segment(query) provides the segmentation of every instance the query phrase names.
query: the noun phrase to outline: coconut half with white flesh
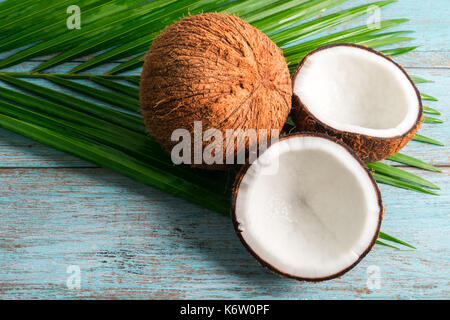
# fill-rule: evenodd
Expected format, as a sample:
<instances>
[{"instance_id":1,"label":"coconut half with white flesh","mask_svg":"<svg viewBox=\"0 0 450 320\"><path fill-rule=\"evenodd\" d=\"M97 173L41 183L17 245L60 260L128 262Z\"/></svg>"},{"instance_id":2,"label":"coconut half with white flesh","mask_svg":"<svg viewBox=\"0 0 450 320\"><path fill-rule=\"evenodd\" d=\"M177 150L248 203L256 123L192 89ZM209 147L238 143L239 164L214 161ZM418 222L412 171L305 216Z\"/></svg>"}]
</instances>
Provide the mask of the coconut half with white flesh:
<instances>
[{"instance_id":1,"label":"coconut half with white flesh","mask_svg":"<svg viewBox=\"0 0 450 320\"><path fill-rule=\"evenodd\" d=\"M340 141L325 135L314 133L301 133L284 137L266 149L257 160L243 168L237 178L232 196L231 213L236 233L243 244L254 257L263 265L284 276L300 280L319 281L338 277L352 268L370 251L378 236L383 214L381 195L378 187L372 176L363 163L350 148Z\"/></svg>"},{"instance_id":2,"label":"coconut half with white flesh","mask_svg":"<svg viewBox=\"0 0 450 320\"><path fill-rule=\"evenodd\" d=\"M381 53L369 48L352 44L332 44L321 47L310 53L302 60L292 78L293 92L293 106L292 117L299 131L322 132L340 139L350 146L364 162L381 160L397 152L411 140L420 126L423 118L423 110L419 91L402 67Z\"/></svg>"}]
</instances>

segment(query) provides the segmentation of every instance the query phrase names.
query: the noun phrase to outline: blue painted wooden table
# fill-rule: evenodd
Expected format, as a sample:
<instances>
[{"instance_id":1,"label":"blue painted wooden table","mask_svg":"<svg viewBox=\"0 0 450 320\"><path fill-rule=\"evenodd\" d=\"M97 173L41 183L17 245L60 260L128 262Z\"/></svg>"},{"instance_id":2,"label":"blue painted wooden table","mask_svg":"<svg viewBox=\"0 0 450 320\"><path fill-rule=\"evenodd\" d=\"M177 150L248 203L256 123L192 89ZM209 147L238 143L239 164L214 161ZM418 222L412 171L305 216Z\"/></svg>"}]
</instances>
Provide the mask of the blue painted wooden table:
<instances>
[{"instance_id":1,"label":"blue painted wooden table","mask_svg":"<svg viewBox=\"0 0 450 320\"><path fill-rule=\"evenodd\" d=\"M381 230L416 245L417 251L399 251L377 245L354 270L339 279L314 284L282 279L259 266L240 244L234 233L230 219L173 197L114 173L0 129L0 298L101 298L162 299L166 298L305 299L389 298L394 299L427 298L450 299L450 232L449 149L413 142L404 149L405 153L434 164L443 170L441 174L409 169L441 186L441 195L437 197L381 185L386 212ZM382 9L383 18L408 17L411 21L398 29L416 31L414 41L420 48L396 59L412 74L436 81L431 84L420 85L420 89L440 99L429 105L443 112L442 120L446 121L450 113L450 95L448 86L450 77L450 4L448 0L402 0ZM420 132L450 145L450 130L446 122L442 124L424 124ZM380 288L367 286L372 269L379 270ZM29 71L43 59L20 65L9 71ZM55 71L66 72L70 66L63 65ZM349 4L370 2L357 0ZM77 274L81 287L77 290Z\"/></svg>"}]
</instances>

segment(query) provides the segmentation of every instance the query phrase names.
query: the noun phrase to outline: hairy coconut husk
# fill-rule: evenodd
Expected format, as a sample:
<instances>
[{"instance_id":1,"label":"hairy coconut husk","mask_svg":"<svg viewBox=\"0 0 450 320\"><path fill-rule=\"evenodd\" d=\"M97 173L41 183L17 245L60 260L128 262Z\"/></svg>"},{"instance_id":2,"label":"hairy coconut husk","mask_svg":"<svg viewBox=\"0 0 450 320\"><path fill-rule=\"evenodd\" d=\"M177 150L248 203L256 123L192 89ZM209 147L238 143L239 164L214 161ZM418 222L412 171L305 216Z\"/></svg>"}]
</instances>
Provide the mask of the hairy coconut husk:
<instances>
[{"instance_id":1,"label":"hairy coconut husk","mask_svg":"<svg viewBox=\"0 0 450 320\"><path fill-rule=\"evenodd\" d=\"M422 122L423 116L423 109L421 101L420 94L418 90L406 72L402 67L388 57L377 51L367 47L348 43L337 43L323 46L306 55L300 63L292 77L292 86L295 87L295 80L302 67L306 62L310 56L320 51L337 46L343 46L356 47L376 54L389 61L399 68L409 81L413 87L418 98L419 108L419 112L414 125L407 131L400 135L389 137L376 137L364 134L357 133L338 130L330 126L317 118L314 115L295 93L293 93L292 100L292 118L299 132L307 131L320 132L336 138L344 142L353 149L363 162L370 162L382 160L398 152L414 137Z\"/></svg>"},{"instance_id":2,"label":"hairy coconut husk","mask_svg":"<svg viewBox=\"0 0 450 320\"><path fill-rule=\"evenodd\" d=\"M236 16L216 13L206 13L185 18L170 26L154 40L150 49L146 56L141 76L140 97L141 110L149 133L170 153L173 147L179 141L171 141L172 132L176 129L188 129L193 140L194 121L202 121L203 132L211 128L219 129L223 134L222 148L224 163L226 158L225 130L230 129L254 130L267 129L277 129L281 131L290 111L292 90L288 67L280 49L263 33ZM224 169L226 165L217 164L209 165L203 163L192 165L203 168ZM227 151L236 154L235 148ZM248 149L248 139L244 138ZM211 142L203 142L204 147Z\"/></svg>"}]
</instances>

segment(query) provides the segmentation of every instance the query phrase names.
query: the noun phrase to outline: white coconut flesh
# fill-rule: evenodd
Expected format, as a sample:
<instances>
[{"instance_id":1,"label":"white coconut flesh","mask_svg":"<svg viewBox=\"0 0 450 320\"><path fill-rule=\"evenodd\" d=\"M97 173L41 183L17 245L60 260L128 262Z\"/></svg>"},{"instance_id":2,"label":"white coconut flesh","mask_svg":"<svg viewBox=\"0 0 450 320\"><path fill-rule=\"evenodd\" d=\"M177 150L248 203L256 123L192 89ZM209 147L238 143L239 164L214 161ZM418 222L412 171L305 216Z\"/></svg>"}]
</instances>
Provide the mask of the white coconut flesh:
<instances>
[{"instance_id":1,"label":"white coconut flesh","mask_svg":"<svg viewBox=\"0 0 450 320\"><path fill-rule=\"evenodd\" d=\"M333 276L354 265L372 245L381 222L381 212L378 189L361 163L342 145L323 137L301 135L281 140L269 148L249 167L237 188L234 217L241 239L258 258L278 271L289 276L306 279L320 279Z\"/></svg>"},{"instance_id":2,"label":"white coconut flesh","mask_svg":"<svg viewBox=\"0 0 450 320\"><path fill-rule=\"evenodd\" d=\"M358 133L378 137L392 137L402 135L415 125L420 111L420 102L415 89L409 79L398 66L391 61L373 52L362 48L345 45L339 45L323 49L313 53L305 59L304 63L294 80L294 92L313 115L322 122L337 130Z\"/></svg>"}]
</instances>

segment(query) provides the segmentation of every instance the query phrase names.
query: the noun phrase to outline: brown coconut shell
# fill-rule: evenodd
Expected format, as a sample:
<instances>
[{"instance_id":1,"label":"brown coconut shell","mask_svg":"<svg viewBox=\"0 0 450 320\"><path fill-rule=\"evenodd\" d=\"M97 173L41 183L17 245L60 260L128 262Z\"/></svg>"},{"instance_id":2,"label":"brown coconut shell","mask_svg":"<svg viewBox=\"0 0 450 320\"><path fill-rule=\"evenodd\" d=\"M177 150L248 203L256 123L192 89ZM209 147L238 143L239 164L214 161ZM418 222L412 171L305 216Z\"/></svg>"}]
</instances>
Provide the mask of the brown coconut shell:
<instances>
[{"instance_id":1,"label":"brown coconut shell","mask_svg":"<svg viewBox=\"0 0 450 320\"><path fill-rule=\"evenodd\" d=\"M321 121L313 115L308 108L295 93L293 93L292 102L292 118L297 128L300 132L304 131L321 132L334 137L342 141L352 148L363 162L372 162L382 160L398 152L414 137L422 122L423 116L423 110L420 93L415 85L404 69L398 64L391 59L380 52L364 46L346 43L336 43L323 46L311 52L303 58L292 77L292 89L295 85L295 81L303 66L310 56L320 51L337 46L345 46L356 47L377 54L397 66L407 78L415 90L420 106L416 122L408 131L401 135L390 137L377 137L351 132L338 130Z\"/></svg>"},{"instance_id":2,"label":"brown coconut shell","mask_svg":"<svg viewBox=\"0 0 450 320\"><path fill-rule=\"evenodd\" d=\"M371 250L378 239L384 213L384 209L383 205L381 192L373 176L362 161L355 151L342 141L328 135L318 132L303 132L299 133L294 133L286 135L280 138L276 143L293 137L306 136L320 137L334 142L344 147L356 159L367 174L376 192L377 196L379 211L379 218L375 234L366 250L364 251L354 263L337 273L323 278L308 278L300 277L284 272L261 258L246 242L241 233L242 233L238 220L237 222L236 205L240 185L247 172L250 168L252 164L247 164L241 168L236 177L232 190L230 212L234 229L241 243L246 249L256 260L259 264L273 272L285 278L295 279L299 281L318 282L329 280L340 277L355 267ZM267 151L271 146L270 144L266 150Z\"/></svg>"},{"instance_id":3,"label":"brown coconut shell","mask_svg":"<svg viewBox=\"0 0 450 320\"><path fill-rule=\"evenodd\" d=\"M182 128L189 131L193 140L194 121L202 121L203 132L211 128L218 129L223 133L222 147L224 163L226 158L226 143L225 130L230 129L254 130L267 129L277 129L281 131L290 111L292 90L288 67L280 49L263 33L246 22L235 16L217 13L206 13L185 18L170 26L155 39L145 57L140 83L140 106L148 131L169 153L178 142L171 142L171 135L174 130ZM226 169L226 165L194 164L192 156L192 166L208 169ZM247 150L249 146L249 139L243 136ZM235 148L227 151L236 153ZM204 142L203 147L212 142Z\"/></svg>"}]
</instances>

